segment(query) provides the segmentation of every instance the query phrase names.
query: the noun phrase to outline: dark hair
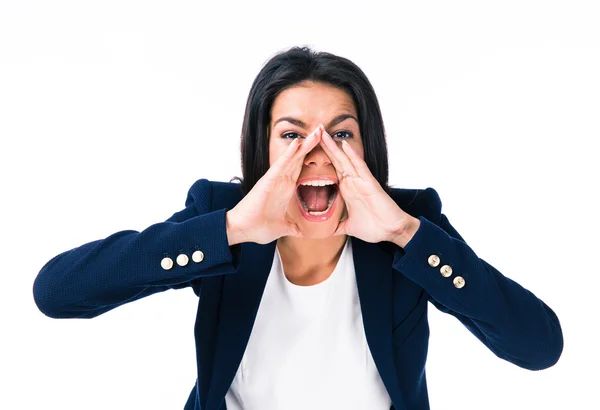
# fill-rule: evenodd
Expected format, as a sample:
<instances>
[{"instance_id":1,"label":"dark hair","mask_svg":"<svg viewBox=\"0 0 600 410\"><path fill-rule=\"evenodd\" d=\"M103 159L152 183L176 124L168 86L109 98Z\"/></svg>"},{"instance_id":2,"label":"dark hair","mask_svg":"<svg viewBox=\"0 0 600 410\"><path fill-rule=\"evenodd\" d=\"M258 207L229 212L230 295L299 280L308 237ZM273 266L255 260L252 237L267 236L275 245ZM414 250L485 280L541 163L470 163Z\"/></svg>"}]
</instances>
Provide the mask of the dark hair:
<instances>
[{"instance_id":1,"label":"dark hair","mask_svg":"<svg viewBox=\"0 0 600 410\"><path fill-rule=\"evenodd\" d=\"M241 160L243 179L234 176L230 181L239 180L244 195L248 193L269 168L269 141L268 128L271 121L271 109L276 98L283 90L306 80L328 84L344 91L351 96L358 114L360 133L363 141L364 159L372 174L386 192L390 191L388 184L388 163L385 133L381 112L373 87L361 69L348 59L325 52L316 52L307 47L293 47L287 51L276 54L263 67L253 82L246 104L241 137Z\"/></svg>"}]
</instances>

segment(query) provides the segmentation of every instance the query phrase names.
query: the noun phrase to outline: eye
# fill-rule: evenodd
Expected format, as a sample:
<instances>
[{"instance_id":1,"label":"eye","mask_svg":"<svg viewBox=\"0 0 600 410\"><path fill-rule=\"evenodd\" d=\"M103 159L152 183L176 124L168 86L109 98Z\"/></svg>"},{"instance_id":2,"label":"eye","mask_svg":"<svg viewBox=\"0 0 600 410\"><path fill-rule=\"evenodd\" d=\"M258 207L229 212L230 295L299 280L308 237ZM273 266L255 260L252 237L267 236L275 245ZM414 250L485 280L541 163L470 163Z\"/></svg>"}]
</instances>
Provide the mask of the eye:
<instances>
[{"instance_id":1,"label":"eye","mask_svg":"<svg viewBox=\"0 0 600 410\"><path fill-rule=\"evenodd\" d=\"M299 134L295 132L289 132L284 134L283 135L282 133L281 138L286 139L295 139L286 137L290 135L294 135L298 136Z\"/></svg>"},{"instance_id":2,"label":"eye","mask_svg":"<svg viewBox=\"0 0 600 410\"><path fill-rule=\"evenodd\" d=\"M331 135L335 139L348 139L353 138L353 134L351 132L347 131L339 131ZM298 136L299 134L295 132L289 132L281 135L281 138L286 139L294 139L293 137L289 137L287 136L293 135ZM340 134L344 134L347 136L345 137L339 137Z\"/></svg>"},{"instance_id":3,"label":"eye","mask_svg":"<svg viewBox=\"0 0 600 410\"><path fill-rule=\"evenodd\" d=\"M339 138L335 136L339 134L345 134L348 136L340 139L348 139L353 138L353 134L351 132L347 131L340 131L333 134L333 138Z\"/></svg>"}]
</instances>

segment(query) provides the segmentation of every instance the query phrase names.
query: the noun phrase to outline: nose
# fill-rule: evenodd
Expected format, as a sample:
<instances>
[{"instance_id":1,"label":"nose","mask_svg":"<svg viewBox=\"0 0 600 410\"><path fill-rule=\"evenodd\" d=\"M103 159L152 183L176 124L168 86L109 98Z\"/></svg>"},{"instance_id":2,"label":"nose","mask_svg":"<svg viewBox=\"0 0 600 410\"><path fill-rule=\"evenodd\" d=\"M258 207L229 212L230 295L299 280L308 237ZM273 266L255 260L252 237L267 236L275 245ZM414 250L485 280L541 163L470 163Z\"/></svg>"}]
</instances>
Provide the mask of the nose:
<instances>
[{"instance_id":1,"label":"nose","mask_svg":"<svg viewBox=\"0 0 600 410\"><path fill-rule=\"evenodd\" d=\"M307 166L311 166L326 167L332 164L331 160L323 149L319 143L305 156L304 163Z\"/></svg>"}]
</instances>

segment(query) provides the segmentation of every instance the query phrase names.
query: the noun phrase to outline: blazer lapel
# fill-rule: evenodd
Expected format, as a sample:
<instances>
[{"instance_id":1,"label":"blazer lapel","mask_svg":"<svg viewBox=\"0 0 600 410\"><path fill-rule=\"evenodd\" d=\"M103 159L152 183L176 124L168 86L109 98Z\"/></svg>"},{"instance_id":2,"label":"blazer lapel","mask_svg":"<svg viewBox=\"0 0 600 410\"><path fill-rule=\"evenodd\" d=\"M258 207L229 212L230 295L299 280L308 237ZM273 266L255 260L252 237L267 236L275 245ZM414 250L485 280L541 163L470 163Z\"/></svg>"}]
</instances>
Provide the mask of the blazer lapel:
<instances>
[{"instance_id":1,"label":"blazer lapel","mask_svg":"<svg viewBox=\"0 0 600 410\"><path fill-rule=\"evenodd\" d=\"M217 334L213 373L207 399L206 410L217 410L234 378L246 348L270 271L275 253L276 240L268 244L242 243L241 261L238 273L229 276L225 274ZM392 395L400 389L393 353L392 336L392 322L393 302L392 288L392 256L385 252L377 245L352 237L354 261L359 298L367 342L379 373L388 392ZM392 397L393 402L398 403L401 397Z\"/></svg>"},{"instance_id":2,"label":"blazer lapel","mask_svg":"<svg viewBox=\"0 0 600 410\"><path fill-rule=\"evenodd\" d=\"M234 378L246 348L271 268L275 254L276 241L263 245L251 242L241 243L240 264L237 274L225 275L220 305L219 322L216 339L216 347L212 378L207 398L206 410L218 409Z\"/></svg>"},{"instance_id":3,"label":"blazer lapel","mask_svg":"<svg viewBox=\"0 0 600 410\"><path fill-rule=\"evenodd\" d=\"M366 339L378 371L387 391L394 403L399 403L403 399L399 394L401 388L396 369L396 364L393 351L392 335L393 325L393 271L392 266L393 256L385 252L379 245L363 241L352 236L353 255L357 285Z\"/></svg>"}]
</instances>

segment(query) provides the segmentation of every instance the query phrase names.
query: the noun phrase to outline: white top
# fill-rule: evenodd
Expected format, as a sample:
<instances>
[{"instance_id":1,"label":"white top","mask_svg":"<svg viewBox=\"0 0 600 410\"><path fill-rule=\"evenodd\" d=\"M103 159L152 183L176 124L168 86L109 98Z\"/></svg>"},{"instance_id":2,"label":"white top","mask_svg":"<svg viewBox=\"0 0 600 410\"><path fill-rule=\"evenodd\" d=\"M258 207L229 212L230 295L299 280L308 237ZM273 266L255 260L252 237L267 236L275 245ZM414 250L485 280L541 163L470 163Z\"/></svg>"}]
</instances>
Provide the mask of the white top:
<instances>
[{"instance_id":1,"label":"white top","mask_svg":"<svg viewBox=\"0 0 600 410\"><path fill-rule=\"evenodd\" d=\"M392 403L376 368L365 337L354 268L351 241L349 236L332 275L321 283L310 286L299 286L290 282L283 272L280 254L276 248L275 256L245 353L225 399L228 410L285 410L356 409L389 410Z\"/></svg>"}]
</instances>

